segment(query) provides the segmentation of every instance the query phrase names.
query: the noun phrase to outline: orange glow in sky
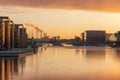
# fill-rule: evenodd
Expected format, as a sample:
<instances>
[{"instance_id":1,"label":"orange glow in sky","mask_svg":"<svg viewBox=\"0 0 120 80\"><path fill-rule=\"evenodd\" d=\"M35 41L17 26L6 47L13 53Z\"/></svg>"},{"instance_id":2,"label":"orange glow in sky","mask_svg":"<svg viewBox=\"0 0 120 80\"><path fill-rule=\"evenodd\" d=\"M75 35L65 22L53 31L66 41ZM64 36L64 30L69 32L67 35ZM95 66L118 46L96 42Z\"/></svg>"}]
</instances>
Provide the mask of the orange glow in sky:
<instances>
[{"instance_id":1,"label":"orange glow in sky","mask_svg":"<svg viewBox=\"0 0 120 80\"><path fill-rule=\"evenodd\" d=\"M120 30L120 10L119 6L117 7L116 7L118 4L119 3L115 2L117 0L98 0L98 2L93 0L89 0L88 2L92 1L90 2L92 3L87 6L85 6L89 3L82 1L84 0L77 1L79 0L70 0L69 3L65 2L69 0L58 0L58 2L55 2L55 0L52 1L55 3L49 2L47 2L48 1L49 0L36 0L35 1L37 6L36 7L34 3L32 6L31 2L29 5L21 2L19 5L17 2L15 6L10 6L13 4L11 3L7 3L3 0L0 1L1 3L5 3L0 7L0 15L3 16L8 16L16 23L22 23L24 24L30 21L34 23L39 26L39 28L46 32L50 36L61 36L61 38L72 38L75 36L80 36L81 33L86 30L106 30L106 32L114 33L115 32L119 30ZM65 3L60 5L62 6L52 5L55 4L62 3L62 1ZM40 7L37 3L37 2L41 1L41 5ZM82 3L84 3L80 6L77 6ZM112 4L116 6L111 6ZM13 1L15 0L11 0L11 2ZM46 1L47 3L43 2ZM43 6L42 4L44 3L44 5ZM100 2L101 4L101 5L99 4ZM34 0L30 0L32 1ZM78 1L78 5L77 3ZM75 5L76 3L76 7ZM100 6L97 6L98 5ZM109 7L106 7L107 6Z\"/></svg>"}]
</instances>

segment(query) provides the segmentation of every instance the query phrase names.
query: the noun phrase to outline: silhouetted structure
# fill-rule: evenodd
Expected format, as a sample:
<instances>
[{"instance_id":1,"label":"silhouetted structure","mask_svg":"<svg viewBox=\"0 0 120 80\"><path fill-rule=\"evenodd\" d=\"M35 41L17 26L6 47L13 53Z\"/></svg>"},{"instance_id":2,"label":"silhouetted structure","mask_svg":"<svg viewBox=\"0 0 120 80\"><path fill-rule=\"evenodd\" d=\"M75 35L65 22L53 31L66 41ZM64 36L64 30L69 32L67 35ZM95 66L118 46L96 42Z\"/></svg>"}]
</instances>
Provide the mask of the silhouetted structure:
<instances>
[{"instance_id":1,"label":"silhouetted structure","mask_svg":"<svg viewBox=\"0 0 120 80\"><path fill-rule=\"evenodd\" d=\"M0 37L0 49L4 50L3 49L9 50L13 48L14 48L14 25L13 21L11 21L9 17L0 17L0 34L1 32Z\"/></svg>"},{"instance_id":2,"label":"silhouetted structure","mask_svg":"<svg viewBox=\"0 0 120 80\"><path fill-rule=\"evenodd\" d=\"M23 24L15 24L15 36L14 34L15 38L15 46L14 44L15 48L26 48L27 46L27 39L28 37L26 32L26 28L24 28Z\"/></svg>"},{"instance_id":3,"label":"silhouetted structure","mask_svg":"<svg viewBox=\"0 0 120 80\"><path fill-rule=\"evenodd\" d=\"M117 39L118 42L120 42L120 31L119 31L115 33L115 35Z\"/></svg>"},{"instance_id":4,"label":"silhouetted structure","mask_svg":"<svg viewBox=\"0 0 120 80\"><path fill-rule=\"evenodd\" d=\"M85 41L85 39L84 41L85 37L84 33L81 34L82 38L82 42L84 43Z\"/></svg>"},{"instance_id":5,"label":"silhouetted structure","mask_svg":"<svg viewBox=\"0 0 120 80\"><path fill-rule=\"evenodd\" d=\"M4 16L0 17L0 50L10 50L14 48L23 48L27 47L27 37L26 28L24 28L23 24L15 24L14 26L14 22L12 20L11 21L9 17L5 17Z\"/></svg>"},{"instance_id":6,"label":"silhouetted structure","mask_svg":"<svg viewBox=\"0 0 120 80\"><path fill-rule=\"evenodd\" d=\"M103 44L105 41L105 31L95 30L88 30L90 31L86 31L83 33L81 34L85 34L83 36L84 39L82 40L86 42L86 45L94 45Z\"/></svg>"},{"instance_id":7,"label":"silhouetted structure","mask_svg":"<svg viewBox=\"0 0 120 80\"><path fill-rule=\"evenodd\" d=\"M116 38L114 34L112 33L106 33L106 41L116 41Z\"/></svg>"},{"instance_id":8,"label":"silhouetted structure","mask_svg":"<svg viewBox=\"0 0 120 80\"><path fill-rule=\"evenodd\" d=\"M15 30L14 28L15 33L14 31L15 35L14 33L15 41L14 39L15 43L14 45L15 47L16 48L20 48L20 30L19 25L15 24Z\"/></svg>"},{"instance_id":9,"label":"silhouetted structure","mask_svg":"<svg viewBox=\"0 0 120 80\"><path fill-rule=\"evenodd\" d=\"M75 46L82 46L83 44L80 37L76 36L75 37L72 41L72 45Z\"/></svg>"},{"instance_id":10,"label":"silhouetted structure","mask_svg":"<svg viewBox=\"0 0 120 80\"><path fill-rule=\"evenodd\" d=\"M114 34L117 39L118 40L114 42L112 46L115 47L120 47L120 31L119 31Z\"/></svg>"},{"instance_id":11,"label":"silhouetted structure","mask_svg":"<svg viewBox=\"0 0 120 80\"><path fill-rule=\"evenodd\" d=\"M20 47L22 48L26 48L27 46L27 39L28 37L26 32L26 28L20 28L20 43L21 43Z\"/></svg>"}]
</instances>

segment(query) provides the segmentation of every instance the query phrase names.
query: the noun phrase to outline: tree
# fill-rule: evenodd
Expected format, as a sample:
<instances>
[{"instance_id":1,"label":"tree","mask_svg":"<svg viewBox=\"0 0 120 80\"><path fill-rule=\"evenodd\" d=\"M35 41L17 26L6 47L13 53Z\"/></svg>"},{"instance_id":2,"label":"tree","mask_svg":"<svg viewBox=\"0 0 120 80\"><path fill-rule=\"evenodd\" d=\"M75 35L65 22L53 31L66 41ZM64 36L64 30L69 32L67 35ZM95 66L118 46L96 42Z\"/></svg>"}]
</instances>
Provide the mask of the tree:
<instances>
[{"instance_id":1,"label":"tree","mask_svg":"<svg viewBox=\"0 0 120 80\"><path fill-rule=\"evenodd\" d=\"M119 31L114 34L117 39L117 41L120 41L120 31Z\"/></svg>"}]
</instances>

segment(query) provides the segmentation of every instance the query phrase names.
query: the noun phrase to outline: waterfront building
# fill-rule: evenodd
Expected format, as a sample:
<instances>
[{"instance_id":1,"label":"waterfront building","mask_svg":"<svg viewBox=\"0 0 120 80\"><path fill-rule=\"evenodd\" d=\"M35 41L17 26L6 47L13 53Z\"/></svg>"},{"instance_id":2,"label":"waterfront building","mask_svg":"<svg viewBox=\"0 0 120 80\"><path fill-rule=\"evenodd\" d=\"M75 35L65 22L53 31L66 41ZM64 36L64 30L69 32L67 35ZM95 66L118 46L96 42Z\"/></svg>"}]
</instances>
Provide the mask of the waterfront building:
<instances>
[{"instance_id":1,"label":"waterfront building","mask_svg":"<svg viewBox=\"0 0 120 80\"><path fill-rule=\"evenodd\" d=\"M27 46L27 42L28 36L26 32L26 28L20 28L20 45L21 43L20 47L22 48L26 48Z\"/></svg>"},{"instance_id":2,"label":"waterfront building","mask_svg":"<svg viewBox=\"0 0 120 80\"><path fill-rule=\"evenodd\" d=\"M0 20L0 49L4 49L5 41L5 22L1 20L3 19L0 19Z\"/></svg>"},{"instance_id":3,"label":"waterfront building","mask_svg":"<svg viewBox=\"0 0 120 80\"><path fill-rule=\"evenodd\" d=\"M14 47L16 48L20 48L20 29L18 24L15 24L15 28L14 31L15 35L14 33L15 41L14 39L15 42Z\"/></svg>"},{"instance_id":4,"label":"waterfront building","mask_svg":"<svg viewBox=\"0 0 120 80\"><path fill-rule=\"evenodd\" d=\"M14 47L14 33L15 35L14 31L15 25L14 27L14 23L15 22L11 21L10 28L10 34L11 32L10 37L11 45L11 49L15 48Z\"/></svg>"},{"instance_id":5,"label":"waterfront building","mask_svg":"<svg viewBox=\"0 0 120 80\"><path fill-rule=\"evenodd\" d=\"M11 21L9 17L2 17L4 16L0 17L0 49L4 50L3 49L9 50L13 48L14 48L14 25L13 21Z\"/></svg>"},{"instance_id":6,"label":"waterfront building","mask_svg":"<svg viewBox=\"0 0 120 80\"><path fill-rule=\"evenodd\" d=\"M82 33L83 39L84 37L83 41L86 42L87 45L92 45L103 44L105 41L105 36L106 32L105 31L97 30L87 30L89 31L84 31L86 32ZM84 35L83 36L83 34L84 34Z\"/></svg>"},{"instance_id":7,"label":"waterfront building","mask_svg":"<svg viewBox=\"0 0 120 80\"><path fill-rule=\"evenodd\" d=\"M11 78L14 78L14 74L17 74L18 72L18 59L16 58L0 58L0 65L1 63L0 68L0 80L11 80Z\"/></svg>"},{"instance_id":8,"label":"waterfront building","mask_svg":"<svg viewBox=\"0 0 120 80\"><path fill-rule=\"evenodd\" d=\"M14 34L15 38L15 46L14 44L15 48L26 48L27 46L27 40L28 36L27 35L26 28L24 28L23 24L15 24L15 33L14 31L15 35Z\"/></svg>"},{"instance_id":9,"label":"waterfront building","mask_svg":"<svg viewBox=\"0 0 120 80\"><path fill-rule=\"evenodd\" d=\"M27 35L26 28L24 28L23 24L15 24L14 26L14 22L8 17L1 16L0 19L0 50L12 50L14 48L23 48L27 47Z\"/></svg>"}]
</instances>

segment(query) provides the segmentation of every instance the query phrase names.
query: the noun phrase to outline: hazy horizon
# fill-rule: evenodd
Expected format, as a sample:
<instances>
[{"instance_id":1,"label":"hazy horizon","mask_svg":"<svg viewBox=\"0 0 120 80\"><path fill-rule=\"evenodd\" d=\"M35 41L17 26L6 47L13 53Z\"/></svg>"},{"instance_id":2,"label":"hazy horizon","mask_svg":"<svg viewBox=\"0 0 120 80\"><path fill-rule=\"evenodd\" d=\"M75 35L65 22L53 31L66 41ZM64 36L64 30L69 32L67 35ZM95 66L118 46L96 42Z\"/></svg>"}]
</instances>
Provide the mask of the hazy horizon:
<instances>
[{"instance_id":1,"label":"hazy horizon","mask_svg":"<svg viewBox=\"0 0 120 80\"><path fill-rule=\"evenodd\" d=\"M50 36L56 36L58 35L62 37L60 38L73 38L76 34L76 36L80 36L80 32L81 33L86 30L104 30L109 33L113 33L117 31L119 31L120 23L120 4L119 6L120 1L116 0L75 0L27 0L23 1L15 0L8 0L10 1L4 0L0 0L0 6L1 4L0 11L0 15L3 16L8 16L16 23L20 23L24 24L28 22L31 22L37 25L41 29L46 32Z\"/></svg>"}]
</instances>

